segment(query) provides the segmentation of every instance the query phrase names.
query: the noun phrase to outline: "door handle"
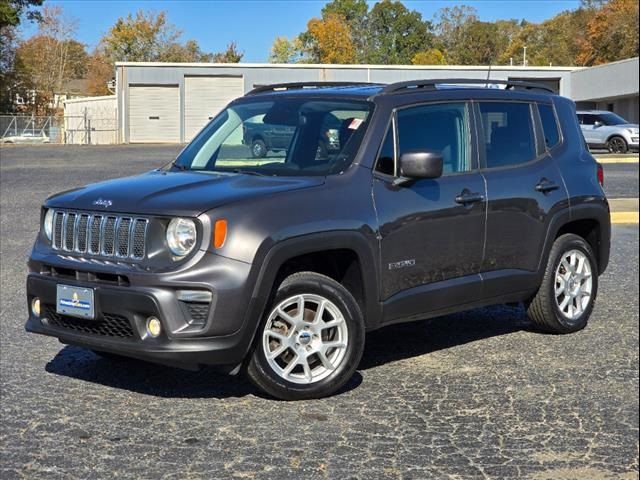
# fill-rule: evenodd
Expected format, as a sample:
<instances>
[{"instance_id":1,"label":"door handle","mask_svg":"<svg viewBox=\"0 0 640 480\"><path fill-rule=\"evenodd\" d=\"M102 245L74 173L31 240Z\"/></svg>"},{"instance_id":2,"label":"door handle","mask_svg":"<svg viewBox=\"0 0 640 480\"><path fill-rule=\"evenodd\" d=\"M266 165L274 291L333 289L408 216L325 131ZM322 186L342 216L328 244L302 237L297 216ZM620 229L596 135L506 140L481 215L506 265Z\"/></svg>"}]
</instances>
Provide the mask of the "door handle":
<instances>
[{"instance_id":1,"label":"door handle","mask_svg":"<svg viewBox=\"0 0 640 480\"><path fill-rule=\"evenodd\" d=\"M466 205L480 202L484 201L484 196L479 193L473 193L466 189L455 198L455 202L462 205Z\"/></svg>"},{"instance_id":2,"label":"door handle","mask_svg":"<svg viewBox=\"0 0 640 480\"><path fill-rule=\"evenodd\" d=\"M535 186L535 190L542 193L546 193L545 194L549 192L554 191L560 188L558 184L545 178L544 178L540 180L540 182Z\"/></svg>"}]
</instances>

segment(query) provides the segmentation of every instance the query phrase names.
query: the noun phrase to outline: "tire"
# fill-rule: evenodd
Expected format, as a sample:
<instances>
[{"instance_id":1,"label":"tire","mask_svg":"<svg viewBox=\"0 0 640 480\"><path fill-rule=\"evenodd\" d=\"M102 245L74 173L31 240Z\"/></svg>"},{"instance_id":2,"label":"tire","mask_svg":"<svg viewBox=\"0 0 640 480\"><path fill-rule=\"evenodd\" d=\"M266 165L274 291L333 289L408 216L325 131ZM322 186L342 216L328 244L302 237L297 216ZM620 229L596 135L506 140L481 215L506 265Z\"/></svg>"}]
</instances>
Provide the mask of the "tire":
<instances>
[{"instance_id":1,"label":"tire","mask_svg":"<svg viewBox=\"0 0 640 480\"><path fill-rule=\"evenodd\" d=\"M612 136L607 142L607 147L610 153L627 153L628 149L628 145L626 141L623 137L619 136Z\"/></svg>"},{"instance_id":2,"label":"tire","mask_svg":"<svg viewBox=\"0 0 640 480\"><path fill-rule=\"evenodd\" d=\"M264 141L260 139L254 139L251 146L251 153L254 158L264 158L267 154L268 150L266 145Z\"/></svg>"},{"instance_id":3,"label":"tire","mask_svg":"<svg viewBox=\"0 0 640 480\"><path fill-rule=\"evenodd\" d=\"M560 334L576 332L585 327L592 312L598 289L598 279L597 264L592 248L582 237L572 234L565 234L555 240L550 253L542 282L537 293L527 308L527 313L531 321L541 330L548 333ZM589 292L588 298L581 293ZM581 294L574 298L576 292Z\"/></svg>"},{"instance_id":4,"label":"tire","mask_svg":"<svg viewBox=\"0 0 640 480\"><path fill-rule=\"evenodd\" d=\"M363 353L365 337L364 319L357 302L348 290L331 278L312 272L301 272L289 276L281 283L273 300L267 309L256 335L255 345L247 366L246 373L253 384L271 396L284 400L298 400L330 396L341 388L352 377ZM304 318L297 317L300 310L304 312ZM327 364L321 360L320 351L326 360ZM320 304L325 305L319 316Z\"/></svg>"}]
</instances>

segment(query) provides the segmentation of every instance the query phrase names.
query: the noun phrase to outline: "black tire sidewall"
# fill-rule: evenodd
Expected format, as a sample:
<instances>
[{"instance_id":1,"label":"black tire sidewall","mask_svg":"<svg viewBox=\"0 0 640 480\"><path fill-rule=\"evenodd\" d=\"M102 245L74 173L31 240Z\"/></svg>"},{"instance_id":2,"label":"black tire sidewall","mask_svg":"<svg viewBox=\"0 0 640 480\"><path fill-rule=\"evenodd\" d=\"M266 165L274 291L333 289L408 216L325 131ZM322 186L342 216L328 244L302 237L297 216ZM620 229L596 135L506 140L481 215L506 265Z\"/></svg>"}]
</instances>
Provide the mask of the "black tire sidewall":
<instances>
[{"instance_id":1,"label":"black tire sidewall","mask_svg":"<svg viewBox=\"0 0 640 480\"><path fill-rule=\"evenodd\" d=\"M364 323L360 309L357 303L350 293L339 284L324 276L313 274L298 274L291 276L296 279L292 281L285 280L277 292L273 300L266 311L256 335L253 354L248 368L252 368L266 381L267 385L258 385L277 398L294 399L316 398L330 395L343 386L352 376L360 360L364 347L364 338L365 332ZM327 377L315 383L308 385L295 383L287 381L274 372L267 360L263 348L262 337L265 326L273 307L286 299L299 294L316 294L324 297L331 301L340 310L346 321L348 330L348 341L345 355L338 368Z\"/></svg>"},{"instance_id":2,"label":"black tire sidewall","mask_svg":"<svg viewBox=\"0 0 640 480\"><path fill-rule=\"evenodd\" d=\"M251 150L252 156L255 158L263 158L266 156L267 150L265 142L259 139L252 141ZM255 148L258 144L260 147L260 154L256 154L255 152Z\"/></svg>"},{"instance_id":3,"label":"black tire sidewall","mask_svg":"<svg viewBox=\"0 0 640 480\"><path fill-rule=\"evenodd\" d=\"M623 137L617 136L615 136L608 140L609 146L609 151L612 153L626 153L628 150L628 146L626 141ZM617 140L621 141L623 146L621 150L619 151L615 151L611 146L611 142Z\"/></svg>"},{"instance_id":4,"label":"black tire sidewall","mask_svg":"<svg viewBox=\"0 0 640 480\"><path fill-rule=\"evenodd\" d=\"M566 235L559 243L554 246L552 261L549 265L551 269L549 278L552 279L547 286L547 293L550 297L553 311L558 322L566 332L572 332L577 331L585 327L593 309L598 291L598 268L593 251L588 243L580 237L573 235ZM567 319L562 313L557 303L555 295L555 277L556 271L564 255L564 254L571 250L578 250L584 253L589 262L592 274L592 292L589 305L577 319L571 320Z\"/></svg>"}]
</instances>

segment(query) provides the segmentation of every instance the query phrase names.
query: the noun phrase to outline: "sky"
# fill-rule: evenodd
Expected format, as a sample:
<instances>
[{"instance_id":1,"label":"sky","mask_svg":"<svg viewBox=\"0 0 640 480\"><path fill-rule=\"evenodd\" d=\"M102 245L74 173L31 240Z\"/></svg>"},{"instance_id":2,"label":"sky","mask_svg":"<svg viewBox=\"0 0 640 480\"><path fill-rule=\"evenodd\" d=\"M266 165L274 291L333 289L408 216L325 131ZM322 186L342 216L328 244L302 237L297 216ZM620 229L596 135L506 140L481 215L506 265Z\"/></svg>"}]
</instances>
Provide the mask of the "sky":
<instances>
[{"instance_id":1,"label":"sky","mask_svg":"<svg viewBox=\"0 0 640 480\"><path fill-rule=\"evenodd\" d=\"M244 52L243 62L250 63L266 62L272 42L278 36L293 37L306 29L307 22L313 17L319 17L325 0L217 0L213 1L197 0L132 0L128 1L114 0L46 0L45 5L60 5L66 13L77 20L76 38L91 50L119 17L123 17L138 10L166 11L168 20L183 32L182 40L195 39L205 53L223 51L229 42L236 41L240 50ZM419 11L425 20L430 20L438 9L463 3L476 8L482 21L493 21L499 19L525 19L531 22L539 22L547 19L562 11L577 8L580 0L480 0L459 2L440 0L413 0L402 2L410 9ZM26 23L22 28L22 36L27 37L35 33L36 28Z\"/></svg>"}]
</instances>

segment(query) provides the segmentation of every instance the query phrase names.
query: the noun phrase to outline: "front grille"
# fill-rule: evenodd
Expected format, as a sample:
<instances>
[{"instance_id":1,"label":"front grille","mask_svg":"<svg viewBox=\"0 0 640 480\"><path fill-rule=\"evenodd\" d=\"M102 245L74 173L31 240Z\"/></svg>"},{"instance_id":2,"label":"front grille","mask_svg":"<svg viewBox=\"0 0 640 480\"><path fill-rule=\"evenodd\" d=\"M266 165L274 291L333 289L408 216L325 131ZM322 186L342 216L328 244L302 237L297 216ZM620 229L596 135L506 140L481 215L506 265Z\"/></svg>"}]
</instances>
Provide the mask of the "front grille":
<instances>
[{"instance_id":1,"label":"front grille","mask_svg":"<svg viewBox=\"0 0 640 480\"><path fill-rule=\"evenodd\" d=\"M144 258L145 254L148 219L126 216L60 211L55 211L54 216L52 240L52 245L54 249L66 252L86 254L90 255L133 259L138 260Z\"/></svg>"},{"instance_id":2,"label":"front grille","mask_svg":"<svg viewBox=\"0 0 640 480\"><path fill-rule=\"evenodd\" d=\"M130 322L126 317L114 314L104 313L101 318L94 320L84 319L58 314L53 306L48 305L44 307L45 318L51 326L88 334L121 338L130 338L134 336L134 332Z\"/></svg>"}]
</instances>

